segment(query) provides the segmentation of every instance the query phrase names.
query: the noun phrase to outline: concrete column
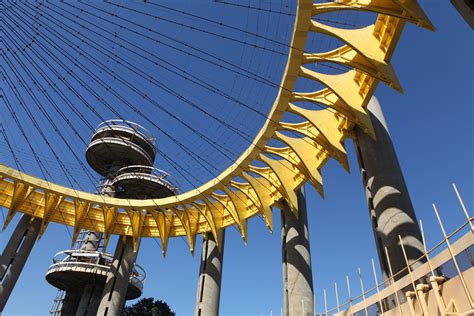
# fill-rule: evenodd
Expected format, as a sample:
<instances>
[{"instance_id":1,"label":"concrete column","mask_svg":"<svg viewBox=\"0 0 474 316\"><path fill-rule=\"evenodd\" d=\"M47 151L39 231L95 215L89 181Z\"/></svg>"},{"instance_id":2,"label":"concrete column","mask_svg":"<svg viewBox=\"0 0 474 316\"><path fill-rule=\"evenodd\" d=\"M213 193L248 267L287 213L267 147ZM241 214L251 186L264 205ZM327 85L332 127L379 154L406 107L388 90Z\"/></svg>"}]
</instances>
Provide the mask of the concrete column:
<instances>
[{"instance_id":1,"label":"concrete column","mask_svg":"<svg viewBox=\"0 0 474 316\"><path fill-rule=\"evenodd\" d=\"M388 250L391 264L394 274L407 266L399 242L398 235L402 237L409 261L413 262L423 254L422 238L413 207L387 126L378 100L374 96L370 101L367 108L375 130L376 140L372 139L359 128L355 128L355 141L359 164L367 201L382 272L385 279L389 276L389 269L384 250L385 246ZM414 268L422 263L413 265Z\"/></svg>"},{"instance_id":2,"label":"concrete column","mask_svg":"<svg viewBox=\"0 0 474 316\"><path fill-rule=\"evenodd\" d=\"M472 1L462 0L451 0L451 2L456 9L470 27L472 29L474 29L474 8L473 3Z\"/></svg>"},{"instance_id":3,"label":"concrete column","mask_svg":"<svg viewBox=\"0 0 474 316\"><path fill-rule=\"evenodd\" d=\"M98 310L97 315L106 316L113 316L121 314L125 303L125 299L129 282L134 266L137 254L133 252L133 238L128 236L126 237L120 237L114 254L114 258L112 264L108 273Z\"/></svg>"},{"instance_id":4,"label":"concrete column","mask_svg":"<svg viewBox=\"0 0 474 316\"><path fill-rule=\"evenodd\" d=\"M79 302L81 295L82 290L81 286L78 286L78 289L72 290L67 291L65 295L64 299L62 303L61 314L59 315L64 316L74 316L76 315L76 311L79 304Z\"/></svg>"},{"instance_id":5,"label":"concrete column","mask_svg":"<svg viewBox=\"0 0 474 316\"><path fill-rule=\"evenodd\" d=\"M224 250L225 230L223 230L220 245L221 243L220 251L212 234L208 233L207 240L203 241L201 260L198 282L196 303L195 308L195 316L215 316L219 315L219 311L220 295L222 275Z\"/></svg>"},{"instance_id":6,"label":"concrete column","mask_svg":"<svg viewBox=\"0 0 474 316\"><path fill-rule=\"evenodd\" d=\"M85 237L80 247L81 250L92 251L98 251L100 245L102 240L102 233L91 231L85 231ZM110 186L110 179L106 179L102 184L102 187L99 193L100 195L105 196L113 197L115 192L113 187Z\"/></svg>"},{"instance_id":7,"label":"concrete column","mask_svg":"<svg viewBox=\"0 0 474 316\"><path fill-rule=\"evenodd\" d=\"M82 250L91 251L98 251L98 249L100 245L102 237L102 234L98 232L89 231L85 231L85 238L82 244L80 249Z\"/></svg>"},{"instance_id":8,"label":"concrete column","mask_svg":"<svg viewBox=\"0 0 474 316\"><path fill-rule=\"evenodd\" d=\"M15 285L26 262L30 254L36 240L38 236L41 224L41 219L35 218L30 224L31 216L23 215L8 242L0 258L0 314L1 314Z\"/></svg>"},{"instance_id":9,"label":"concrete column","mask_svg":"<svg viewBox=\"0 0 474 316\"><path fill-rule=\"evenodd\" d=\"M297 191L299 215L297 219L286 204L282 207L281 214L282 248L282 261L284 298L283 310L285 316L301 315L306 316L313 316L314 306L314 298L312 274L310 249L305 192L303 186Z\"/></svg>"},{"instance_id":10,"label":"concrete column","mask_svg":"<svg viewBox=\"0 0 474 316\"><path fill-rule=\"evenodd\" d=\"M74 315L78 316L93 315L97 315L97 311L100 303L101 295L103 291L103 286L96 283L89 283L84 286L83 292L79 294L80 300L76 306L75 312Z\"/></svg>"}]
</instances>

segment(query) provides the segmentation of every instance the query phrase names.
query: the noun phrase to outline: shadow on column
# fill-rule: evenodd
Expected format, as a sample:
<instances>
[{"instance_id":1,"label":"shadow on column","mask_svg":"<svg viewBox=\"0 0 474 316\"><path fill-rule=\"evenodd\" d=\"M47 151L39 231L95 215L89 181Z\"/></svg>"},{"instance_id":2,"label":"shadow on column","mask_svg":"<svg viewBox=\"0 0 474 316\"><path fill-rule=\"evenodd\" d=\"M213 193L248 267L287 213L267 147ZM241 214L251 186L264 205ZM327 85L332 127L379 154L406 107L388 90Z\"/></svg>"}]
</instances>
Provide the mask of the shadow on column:
<instances>
[{"instance_id":1,"label":"shadow on column","mask_svg":"<svg viewBox=\"0 0 474 316\"><path fill-rule=\"evenodd\" d=\"M23 214L7 244L0 258L0 314L1 314L10 296L28 258L39 234L41 223L41 219L31 217Z\"/></svg>"},{"instance_id":2,"label":"shadow on column","mask_svg":"<svg viewBox=\"0 0 474 316\"><path fill-rule=\"evenodd\" d=\"M387 246L394 275L406 267L405 259L400 244L398 236L402 237L409 263L413 263L424 254L421 234L409 194L397 156L378 100L373 96L367 107L374 129L376 140L372 139L359 128L355 128L355 143L370 216L382 272L385 280L390 275L384 248ZM426 261L422 260L412 265L414 269ZM397 276L397 280L406 275L406 271Z\"/></svg>"},{"instance_id":3,"label":"shadow on column","mask_svg":"<svg viewBox=\"0 0 474 316\"><path fill-rule=\"evenodd\" d=\"M314 298L311 261L310 247L307 217L306 203L304 187L297 190L298 204L298 218L296 218L290 210L287 204L281 209L282 225L282 256L283 274L284 296L284 315L312 315L314 310Z\"/></svg>"},{"instance_id":4,"label":"shadow on column","mask_svg":"<svg viewBox=\"0 0 474 316\"><path fill-rule=\"evenodd\" d=\"M225 230L223 230L220 245L220 250L212 234L208 234L207 239L203 243L200 268L198 280L197 296L196 300L195 311L195 316L215 316L219 315L220 294L222 277L223 265Z\"/></svg>"}]
</instances>

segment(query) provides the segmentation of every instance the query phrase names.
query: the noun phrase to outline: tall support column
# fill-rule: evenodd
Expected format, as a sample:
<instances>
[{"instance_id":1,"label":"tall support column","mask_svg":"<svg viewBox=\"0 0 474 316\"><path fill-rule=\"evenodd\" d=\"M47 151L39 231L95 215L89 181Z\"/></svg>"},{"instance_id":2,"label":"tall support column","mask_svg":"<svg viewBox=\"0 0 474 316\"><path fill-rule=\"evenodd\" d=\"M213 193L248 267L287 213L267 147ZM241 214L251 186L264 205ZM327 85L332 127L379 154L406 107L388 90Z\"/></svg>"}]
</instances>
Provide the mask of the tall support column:
<instances>
[{"instance_id":1,"label":"tall support column","mask_svg":"<svg viewBox=\"0 0 474 316\"><path fill-rule=\"evenodd\" d=\"M220 243L221 245L220 250L212 234L208 233L207 240L203 241L200 269L198 281L197 296L195 308L195 316L215 316L219 315L219 309L223 262L224 250L225 230L223 230Z\"/></svg>"},{"instance_id":2,"label":"tall support column","mask_svg":"<svg viewBox=\"0 0 474 316\"><path fill-rule=\"evenodd\" d=\"M355 131L355 142L362 179L364 186L380 263L384 279L388 278L390 274L389 267L387 263L384 248L387 247L394 274L404 269L406 265L398 237L400 235L403 240L409 262L411 263L423 255L422 239L411 200L404 179L394 147L378 100L373 96L367 107L375 132L376 140L374 140L357 127ZM414 268L422 262L411 267Z\"/></svg>"},{"instance_id":3,"label":"tall support column","mask_svg":"<svg viewBox=\"0 0 474 316\"><path fill-rule=\"evenodd\" d=\"M41 224L41 219L28 217L30 216L23 215L8 242L0 258L0 314L2 313L10 295L30 254L36 240L38 236Z\"/></svg>"},{"instance_id":4,"label":"tall support column","mask_svg":"<svg viewBox=\"0 0 474 316\"><path fill-rule=\"evenodd\" d=\"M100 245L102 237L102 234L98 232L88 231L85 232L85 237L83 243L80 248L81 250L92 251L98 251L98 249Z\"/></svg>"},{"instance_id":5,"label":"tall support column","mask_svg":"<svg viewBox=\"0 0 474 316\"><path fill-rule=\"evenodd\" d=\"M78 286L78 289L74 290L70 290L66 292L61 310L61 316L74 316L76 315L76 311L80 301L81 294L83 290L82 286Z\"/></svg>"},{"instance_id":6,"label":"tall support column","mask_svg":"<svg viewBox=\"0 0 474 316\"><path fill-rule=\"evenodd\" d=\"M301 315L308 316L312 316L314 309L314 298L312 273L310 247L305 194L304 187L297 190L299 218L293 214L285 202L281 212L282 250L282 260L284 301L283 308L285 316Z\"/></svg>"},{"instance_id":7,"label":"tall support column","mask_svg":"<svg viewBox=\"0 0 474 316\"><path fill-rule=\"evenodd\" d=\"M97 315L97 310L99 306L103 287L97 284L93 283L87 283L84 287L82 292L80 296L79 294L80 300L76 306L76 307L74 315L78 316L89 315ZM111 315L113 314L108 313Z\"/></svg>"},{"instance_id":8,"label":"tall support column","mask_svg":"<svg viewBox=\"0 0 474 316\"><path fill-rule=\"evenodd\" d=\"M129 282L133 269L137 254L133 250L133 238L129 236L119 238L110 270L107 275L107 278L97 313L97 315L106 316L113 316L121 314L125 303L125 299Z\"/></svg>"}]
</instances>

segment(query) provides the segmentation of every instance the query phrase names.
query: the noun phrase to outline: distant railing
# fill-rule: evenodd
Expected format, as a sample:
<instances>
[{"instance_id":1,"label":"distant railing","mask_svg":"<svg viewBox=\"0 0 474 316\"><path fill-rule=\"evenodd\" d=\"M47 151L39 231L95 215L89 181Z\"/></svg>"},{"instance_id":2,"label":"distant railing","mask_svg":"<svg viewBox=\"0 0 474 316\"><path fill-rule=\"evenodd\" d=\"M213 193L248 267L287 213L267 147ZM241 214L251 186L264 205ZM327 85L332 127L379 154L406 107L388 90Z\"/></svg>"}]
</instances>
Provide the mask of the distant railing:
<instances>
[{"instance_id":1,"label":"distant railing","mask_svg":"<svg viewBox=\"0 0 474 316\"><path fill-rule=\"evenodd\" d=\"M121 175L128 174L135 174L135 173L154 176L157 180L163 184L168 188L175 193L178 193L179 189L178 185L172 182L176 181L166 172L160 169L153 167L149 166L137 165L131 165L133 166L128 166L120 169L115 173L113 177L116 178Z\"/></svg>"},{"instance_id":2,"label":"distant railing","mask_svg":"<svg viewBox=\"0 0 474 316\"><path fill-rule=\"evenodd\" d=\"M116 119L111 119L113 120L108 120L101 123L97 126L94 132L94 133L98 133L97 132L105 129L109 129L114 126L117 126L125 128L132 130L141 135L155 146L156 144L156 139L147 129L140 125L134 122L124 120Z\"/></svg>"},{"instance_id":3,"label":"distant railing","mask_svg":"<svg viewBox=\"0 0 474 316\"><path fill-rule=\"evenodd\" d=\"M431 266L428 273L416 278L416 280L402 282L402 280L395 281L397 277L405 273L412 274L417 272L417 270L412 270L411 267L419 262L423 262L430 259L430 255L432 254L444 245L447 246L443 249L447 249L449 240L458 235L466 226L474 224L474 217L470 219L426 253L415 261L410 264L410 272L407 267L393 275L392 275L382 283L378 283L358 296L351 298L347 301L336 306L322 313L316 313L316 315L327 315L344 311L357 303L363 302L374 295L378 295L377 301L371 305L351 311L350 315L358 316L373 315L377 315L390 309L398 307L397 305L407 302L405 295L399 295L411 291L416 292L416 285L421 282L428 280L433 276L446 278L446 281L454 277L459 276L462 280L464 278L461 273L474 266L474 246L473 244L451 257L451 259L439 265ZM382 294L382 291L392 286L392 290ZM393 287L398 284L403 286L403 288ZM388 306L388 302L392 303L391 307ZM409 284L404 286L407 282Z\"/></svg>"},{"instance_id":4,"label":"distant railing","mask_svg":"<svg viewBox=\"0 0 474 316\"><path fill-rule=\"evenodd\" d=\"M406 303L407 299L404 293L412 291L419 302L416 285L434 278L442 278L446 281L455 277L459 277L465 294L469 301L474 302L462 272L474 266L474 245L472 241L462 249L453 250L452 240L465 234L466 226L471 231L467 234L474 234L474 218L470 217L455 185L453 186L467 220L451 234L447 235L442 221L434 203L433 208L443 233L443 239L428 251L426 248L425 237L421 220L420 225L423 240L424 254L416 260L408 264L405 268L389 277L381 283L378 283L374 261L372 260L373 272L376 286L364 291L362 276L359 268L360 285L362 294L352 298L348 277L346 277L349 300L339 305L338 288L335 282L335 290L337 303L335 307L327 309L326 290L324 290L324 312L314 314L320 316L343 312L351 308L349 314L354 316L377 315L394 308L400 308L400 304ZM439 254L442 250L449 253L444 261L433 260L435 252ZM385 258L391 270L390 257L386 251ZM413 269L414 265L425 262L424 266ZM363 307L353 308L359 303L363 303ZM401 249L405 252L403 243L400 238Z\"/></svg>"}]
</instances>

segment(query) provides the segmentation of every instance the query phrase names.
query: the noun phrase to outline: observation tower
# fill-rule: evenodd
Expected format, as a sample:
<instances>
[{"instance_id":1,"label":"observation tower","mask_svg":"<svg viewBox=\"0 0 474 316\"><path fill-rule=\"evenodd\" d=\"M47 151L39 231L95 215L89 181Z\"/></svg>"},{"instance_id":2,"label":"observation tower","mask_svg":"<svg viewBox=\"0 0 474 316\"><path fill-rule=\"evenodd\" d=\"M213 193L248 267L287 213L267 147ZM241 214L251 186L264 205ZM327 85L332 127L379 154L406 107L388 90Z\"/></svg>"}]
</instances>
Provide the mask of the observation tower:
<instances>
[{"instance_id":1,"label":"observation tower","mask_svg":"<svg viewBox=\"0 0 474 316\"><path fill-rule=\"evenodd\" d=\"M135 299L141 296L146 275L144 270L135 263L136 255L127 238L119 238L115 255L105 252L107 245L102 242L102 234L91 231L82 231L73 249L62 251L55 256L46 274L47 281L65 293L60 299L55 301L51 315L96 315L101 308L100 314L116 315L120 312L126 300ZM95 130L86 152L86 158L91 167L104 178L98 188L100 195L130 199L139 199L162 198L176 194L177 188L167 180L168 173L152 167L156 154L156 145L154 139L145 128L137 124L121 120L110 120L100 124Z\"/></svg>"}]
</instances>

